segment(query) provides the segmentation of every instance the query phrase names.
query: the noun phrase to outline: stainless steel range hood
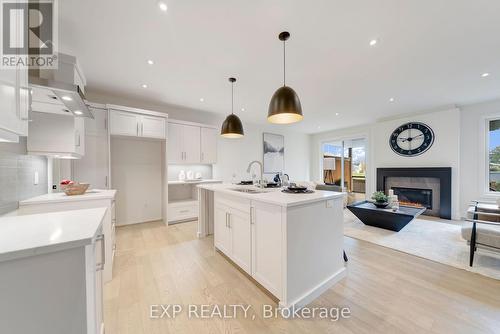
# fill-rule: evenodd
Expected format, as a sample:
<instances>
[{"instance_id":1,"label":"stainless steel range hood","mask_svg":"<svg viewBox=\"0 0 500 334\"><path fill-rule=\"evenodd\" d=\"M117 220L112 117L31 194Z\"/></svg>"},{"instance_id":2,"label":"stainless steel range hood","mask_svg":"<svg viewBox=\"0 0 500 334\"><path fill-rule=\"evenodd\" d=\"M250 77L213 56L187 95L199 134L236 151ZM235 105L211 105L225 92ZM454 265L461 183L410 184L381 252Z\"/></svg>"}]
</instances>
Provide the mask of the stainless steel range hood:
<instances>
[{"instance_id":1,"label":"stainless steel range hood","mask_svg":"<svg viewBox=\"0 0 500 334\"><path fill-rule=\"evenodd\" d=\"M84 117L95 118L87 106L84 93L85 79L76 59L76 57L60 53L58 55L58 68L53 70L48 70L30 69L29 81L31 89L31 107L33 111L61 114L72 114L77 117Z\"/></svg>"}]
</instances>

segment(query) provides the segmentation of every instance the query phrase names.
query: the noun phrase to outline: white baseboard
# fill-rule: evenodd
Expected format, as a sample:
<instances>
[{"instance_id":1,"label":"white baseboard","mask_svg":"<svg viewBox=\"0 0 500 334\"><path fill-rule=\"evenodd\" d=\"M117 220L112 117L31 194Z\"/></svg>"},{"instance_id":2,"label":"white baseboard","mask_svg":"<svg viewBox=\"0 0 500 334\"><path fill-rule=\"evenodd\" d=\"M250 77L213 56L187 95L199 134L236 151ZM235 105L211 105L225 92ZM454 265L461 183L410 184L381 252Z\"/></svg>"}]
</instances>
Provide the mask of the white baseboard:
<instances>
[{"instance_id":1,"label":"white baseboard","mask_svg":"<svg viewBox=\"0 0 500 334\"><path fill-rule=\"evenodd\" d=\"M285 308L292 309L290 308L299 309L309 304L323 293L330 288L347 275L345 266L340 269L325 280L298 298L285 304L281 300L279 304L280 308Z\"/></svg>"}]
</instances>

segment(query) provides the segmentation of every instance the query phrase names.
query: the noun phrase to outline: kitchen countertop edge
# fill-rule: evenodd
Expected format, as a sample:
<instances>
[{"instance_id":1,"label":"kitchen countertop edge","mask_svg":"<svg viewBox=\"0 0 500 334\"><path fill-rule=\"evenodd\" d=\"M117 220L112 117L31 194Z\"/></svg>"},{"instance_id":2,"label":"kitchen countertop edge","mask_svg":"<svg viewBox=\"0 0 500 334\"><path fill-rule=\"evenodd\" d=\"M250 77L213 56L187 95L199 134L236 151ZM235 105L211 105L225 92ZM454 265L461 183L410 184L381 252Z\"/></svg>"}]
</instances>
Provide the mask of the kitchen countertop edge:
<instances>
[{"instance_id":1,"label":"kitchen countertop edge","mask_svg":"<svg viewBox=\"0 0 500 334\"><path fill-rule=\"evenodd\" d=\"M344 197L346 193L318 190L313 190L316 192L312 194L282 194L280 189L274 189L270 188L267 192L250 194L232 190L229 188L246 187L232 184L221 184L211 185L207 184L205 185L201 184L196 187L203 189L232 195L260 202L268 203L285 207L292 207L297 206ZM289 198L281 200L270 198L266 195L279 191L281 196L282 195ZM322 196L318 196L318 194L322 194ZM300 195L302 198L298 198Z\"/></svg>"},{"instance_id":2,"label":"kitchen countertop edge","mask_svg":"<svg viewBox=\"0 0 500 334\"><path fill-rule=\"evenodd\" d=\"M70 235L60 242L56 242L50 243L45 240L39 241L33 241L33 246L24 246L18 249L0 249L0 263L3 262L20 259L28 257L41 255L55 252L84 246L90 244L95 237L102 224L107 208L102 208L86 209L78 210L55 212L18 216L4 217L0 218L0 232L2 229L2 224L20 224L19 228L26 228L21 225L29 225L28 219L33 218L34 223L43 227L44 219L51 216L62 216L67 224L75 223L75 218L82 217L89 218L94 220L94 224L90 226L85 225L91 232L86 232L84 236L80 235L73 238L70 234L75 232L69 232Z\"/></svg>"},{"instance_id":3,"label":"kitchen countertop edge","mask_svg":"<svg viewBox=\"0 0 500 334\"><path fill-rule=\"evenodd\" d=\"M19 202L19 207L23 206L40 204L57 203L66 202L85 201L90 200L111 199L115 197L117 190L111 189L99 190L101 189L95 189L85 193L81 195L68 196L63 193L51 193L38 196L24 200Z\"/></svg>"}]
</instances>

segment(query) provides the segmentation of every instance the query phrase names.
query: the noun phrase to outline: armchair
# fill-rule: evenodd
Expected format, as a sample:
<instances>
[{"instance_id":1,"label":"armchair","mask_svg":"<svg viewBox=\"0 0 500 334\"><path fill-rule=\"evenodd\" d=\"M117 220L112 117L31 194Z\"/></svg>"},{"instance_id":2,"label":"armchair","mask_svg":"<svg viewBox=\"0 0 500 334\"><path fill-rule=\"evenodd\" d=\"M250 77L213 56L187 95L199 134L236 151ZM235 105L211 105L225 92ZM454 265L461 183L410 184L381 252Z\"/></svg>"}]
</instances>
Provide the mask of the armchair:
<instances>
[{"instance_id":1,"label":"armchair","mask_svg":"<svg viewBox=\"0 0 500 334\"><path fill-rule=\"evenodd\" d=\"M467 217L465 220L472 223L472 226L463 226L461 232L462 236L470 247L470 255L469 264L472 268L474 257L474 253L479 248L487 249L491 251L500 252L500 210L496 204L484 203L477 201L473 201L467 212Z\"/></svg>"}]
</instances>

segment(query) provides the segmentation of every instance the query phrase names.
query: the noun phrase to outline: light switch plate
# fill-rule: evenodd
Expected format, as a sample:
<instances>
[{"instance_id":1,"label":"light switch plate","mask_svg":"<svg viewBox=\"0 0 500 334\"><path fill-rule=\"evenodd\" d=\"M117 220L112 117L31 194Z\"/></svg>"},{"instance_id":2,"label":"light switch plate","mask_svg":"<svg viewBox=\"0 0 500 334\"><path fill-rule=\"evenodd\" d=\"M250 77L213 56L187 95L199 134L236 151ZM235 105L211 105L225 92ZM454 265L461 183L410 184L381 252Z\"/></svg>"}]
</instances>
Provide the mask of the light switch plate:
<instances>
[{"instance_id":1,"label":"light switch plate","mask_svg":"<svg viewBox=\"0 0 500 334\"><path fill-rule=\"evenodd\" d=\"M333 205L334 201L332 200L327 200L326 203L326 208L333 208Z\"/></svg>"}]
</instances>

